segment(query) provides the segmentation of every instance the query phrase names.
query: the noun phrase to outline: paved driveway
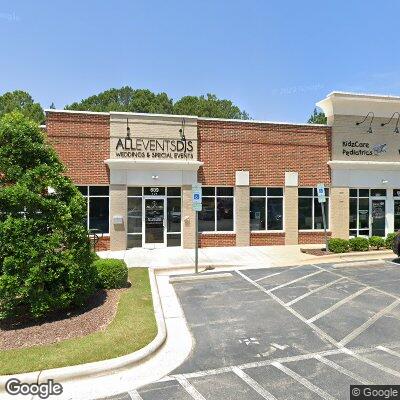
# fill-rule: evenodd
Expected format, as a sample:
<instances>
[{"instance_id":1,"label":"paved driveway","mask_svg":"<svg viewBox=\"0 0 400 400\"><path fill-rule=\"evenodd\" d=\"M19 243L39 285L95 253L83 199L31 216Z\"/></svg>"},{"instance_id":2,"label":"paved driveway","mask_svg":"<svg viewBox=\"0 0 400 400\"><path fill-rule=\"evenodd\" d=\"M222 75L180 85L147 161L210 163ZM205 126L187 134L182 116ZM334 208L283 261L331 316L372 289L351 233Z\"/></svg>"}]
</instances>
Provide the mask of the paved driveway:
<instances>
[{"instance_id":1,"label":"paved driveway","mask_svg":"<svg viewBox=\"0 0 400 400\"><path fill-rule=\"evenodd\" d=\"M195 341L193 353L180 367L162 381L144 387L134 392L115 397L121 399L165 400L274 399L349 399L349 384L400 384L400 266L389 262L377 262L371 265L359 264L351 266L313 265L282 268L235 271L229 277L179 282L174 285Z\"/></svg>"}]
</instances>

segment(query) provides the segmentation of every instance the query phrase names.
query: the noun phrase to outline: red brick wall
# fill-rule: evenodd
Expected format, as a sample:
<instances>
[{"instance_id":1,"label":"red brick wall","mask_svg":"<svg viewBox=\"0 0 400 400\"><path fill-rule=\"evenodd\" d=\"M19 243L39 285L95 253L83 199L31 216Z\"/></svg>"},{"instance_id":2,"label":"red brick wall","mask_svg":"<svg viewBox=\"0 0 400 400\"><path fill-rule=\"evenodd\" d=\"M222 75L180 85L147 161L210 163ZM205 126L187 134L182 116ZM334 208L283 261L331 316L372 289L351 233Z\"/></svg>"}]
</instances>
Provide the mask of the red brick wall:
<instances>
[{"instance_id":1,"label":"red brick wall","mask_svg":"<svg viewBox=\"0 0 400 400\"><path fill-rule=\"evenodd\" d=\"M235 246L236 242L236 234L212 234L206 233L208 234L199 234L199 247L218 247L231 246Z\"/></svg>"},{"instance_id":2,"label":"red brick wall","mask_svg":"<svg viewBox=\"0 0 400 400\"><path fill-rule=\"evenodd\" d=\"M312 244L321 243L321 244L325 243L325 237L324 232L315 232L309 231L311 232L299 232L298 239L298 243L301 244ZM328 236L330 237L332 233L328 232Z\"/></svg>"},{"instance_id":3,"label":"red brick wall","mask_svg":"<svg viewBox=\"0 0 400 400\"><path fill-rule=\"evenodd\" d=\"M276 185L284 186L284 171L299 171L299 186L305 186L310 185L314 186L319 182L330 183L330 174L327 162L330 158L331 127L309 126L278 124L203 120L199 118L198 123L199 145L199 159L204 162L204 166L200 169L199 178L204 185L235 185L235 171L240 170L250 171L250 184L266 186Z\"/></svg>"},{"instance_id":4,"label":"red brick wall","mask_svg":"<svg viewBox=\"0 0 400 400\"><path fill-rule=\"evenodd\" d=\"M251 233L250 238L250 245L253 246L257 246L278 245L284 245L285 243L285 233L263 233L259 232L261 233Z\"/></svg>"},{"instance_id":5,"label":"red brick wall","mask_svg":"<svg viewBox=\"0 0 400 400\"><path fill-rule=\"evenodd\" d=\"M109 158L110 151L109 142L110 132L108 115L77 113L48 112L46 118L46 129L48 140L53 146L68 169L66 173L76 184L105 184L109 183L109 173L108 168L103 161Z\"/></svg>"}]
</instances>

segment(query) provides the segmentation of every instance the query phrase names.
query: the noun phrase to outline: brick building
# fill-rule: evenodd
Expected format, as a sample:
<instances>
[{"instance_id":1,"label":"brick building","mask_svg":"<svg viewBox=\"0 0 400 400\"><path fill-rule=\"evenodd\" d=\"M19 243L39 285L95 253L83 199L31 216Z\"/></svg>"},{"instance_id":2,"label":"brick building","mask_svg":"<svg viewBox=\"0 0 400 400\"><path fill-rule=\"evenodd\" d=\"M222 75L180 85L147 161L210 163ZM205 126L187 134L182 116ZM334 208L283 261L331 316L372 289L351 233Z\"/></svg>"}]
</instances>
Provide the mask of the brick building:
<instances>
[{"instance_id":1,"label":"brick building","mask_svg":"<svg viewBox=\"0 0 400 400\"><path fill-rule=\"evenodd\" d=\"M192 209L191 185L199 181L203 187L203 205L198 217L200 246L235 246L314 243L324 242L322 211L316 195L316 185L323 182L327 188L326 214L329 234L336 237L383 235L400 228L400 147L397 134L400 115L400 98L335 92L318 103L328 117L328 125L297 124L255 121L227 120L197 117L113 112L105 113L46 110L46 129L48 140L54 147L67 167L67 173L88 200L88 228L100 230L104 235L101 246L115 250L139 247L183 246L187 249L195 246L195 213Z\"/></svg>"}]
</instances>

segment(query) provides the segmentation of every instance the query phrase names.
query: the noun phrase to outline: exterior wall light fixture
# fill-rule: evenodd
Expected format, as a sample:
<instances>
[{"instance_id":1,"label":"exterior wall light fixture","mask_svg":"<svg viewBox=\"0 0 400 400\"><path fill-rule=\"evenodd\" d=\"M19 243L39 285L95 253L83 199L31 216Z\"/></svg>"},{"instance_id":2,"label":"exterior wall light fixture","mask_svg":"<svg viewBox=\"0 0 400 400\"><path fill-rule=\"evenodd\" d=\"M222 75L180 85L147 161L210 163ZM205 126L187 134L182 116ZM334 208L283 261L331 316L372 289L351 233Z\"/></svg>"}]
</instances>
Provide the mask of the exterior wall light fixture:
<instances>
[{"instance_id":1,"label":"exterior wall light fixture","mask_svg":"<svg viewBox=\"0 0 400 400\"><path fill-rule=\"evenodd\" d=\"M356 126L361 125L367 120L370 115L371 117L368 129L367 128L367 133L371 134L373 133L372 126L372 125L374 118L375 117L373 112L368 112L367 114L362 121L356 122Z\"/></svg>"},{"instance_id":2,"label":"exterior wall light fixture","mask_svg":"<svg viewBox=\"0 0 400 400\"><path fill-rule=\"evenodd\" d=\"M383 183L381 184L387 184L388 182L388 180L384 179L383 178L381 182Z\"/></svg>"},{"instance_id":3,"label":"exterior wall light fixture","mask_svg":"<svg viewBox=\"0 0 400 400\"><path fill-rule=\"evenodd\" d=\"M390 119L386 122L381 124L382 127L390 123L395 116L396 115L397 115L397 119L395 128L393 132L393 133L398 134L400 133L398 125L399 125L400 115L400 113L398 112L394 112Z\"/></svg>"},{"instance_id":4,"label":"exterior wall light fixture","mask_svg":"<svg viewBox=\"0 0 400 400\"><path fill-rule=\"evenodd\" d=\"M185 118L183 118L181 124L181 129L180 127L179 132L181 140L185 141L186 140L185 135Z\"/></svg>"},{"instance_id":5,"label":"exterior wall light fixture","mask_svg":"<svg viewBox=\"0 0 400 400\"><path fill-rule=\"evenodd\" d=\"M159 178L158 175L153 175L152 178L153 180L157 180Z\"/></svg>"},{"instance_id":6,"label":"exterior wall light fixture","mask_svg":"<svg viewBox=\"0 0 400 400\"><path fill-rule=\"evenodd\" d=\"M129 136L130 138L130 130L129 123L129 119L127 118L126 133L128 138Z\"/></svg>"}]
</instances>

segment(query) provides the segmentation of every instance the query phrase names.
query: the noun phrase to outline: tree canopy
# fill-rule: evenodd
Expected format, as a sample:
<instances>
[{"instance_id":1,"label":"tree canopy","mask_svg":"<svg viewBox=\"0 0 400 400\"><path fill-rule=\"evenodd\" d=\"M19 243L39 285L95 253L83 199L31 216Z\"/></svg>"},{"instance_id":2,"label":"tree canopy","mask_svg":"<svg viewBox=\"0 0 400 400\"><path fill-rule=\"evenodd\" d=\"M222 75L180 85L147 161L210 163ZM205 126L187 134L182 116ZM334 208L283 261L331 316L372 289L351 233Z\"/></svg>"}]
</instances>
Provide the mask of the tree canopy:
<instances>
[{"instance_id":1,"label":"tree canopy","mask_svg":"<svg viewBox=\"0 0 400 400\"><path fill-rule=\"evenodd\" d=\"M113 88L66 106L65 109L102 112L117 111L168 114L193 115L209 117L240 119L249 119L248 114L232 103L232 101L224 99L218 99L214 94L207 94L207 96L185 96L174 103L172 99L165 93L154 93L147 89L134 89L128 85L119 89Z\"/></svg>"},{"instance_id":2,"label":"tree canopy","mask_svg":"<svg viewBox=\"0 0 400 400\"><path fill-rule=\"evenodd\" d=\"M85 224L86 206L84 198L70 180L63 175L64 168L54 150L46 143L44 135L37 123L30 120L21 113L15 112L4 116L0 120L0 319L21 315L39 317L54 311L81 305L95 289L97 275L92 264L93 258Z\"/></svg>"},{"instance_id":3,"label":"tree canopy","mask_svg":"<svg viewBox=\"0 0 400 400\"><path fill-rule=\"evenodd\" d=\"M327 124L327 119L324 113L325 112L320 111L319 112L317 108L314 108L313 114L310 117L307 122L313 124Z\"/></svg>"},{"instance_id":4,"label":"tree canopy","mask_svg":"<svg viewBox=\"0 0 400 400\"><path fill-rule=\"evenodd\" d=\"M24 91L20 90L16 90L12 92L7 92L0 96L0 117L7 113L14 111L19 111L26 117L40 124L44 123L45 117L42 107L39 103L35 103L33 99L30 94Z\"/></svg>"},{"instance_id":5,"label":"tree canopy","mask_svg":"<svg viewBox=\"0 0 400 400\"><path fill-rule=\"evenodd\" d=\"M184 96L174 104L174 114L191 115L195 115L201 117L228 118L229 119L249 119L249 115L245 111L241 111L239 107L235 106L230 100L223 99L219 99L213 94L208 93L207 96Z\"/></svg>"}]
</instances>

